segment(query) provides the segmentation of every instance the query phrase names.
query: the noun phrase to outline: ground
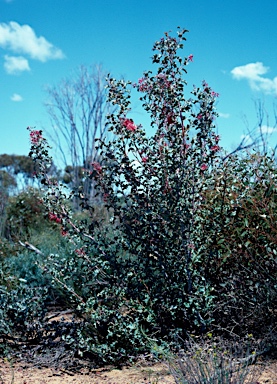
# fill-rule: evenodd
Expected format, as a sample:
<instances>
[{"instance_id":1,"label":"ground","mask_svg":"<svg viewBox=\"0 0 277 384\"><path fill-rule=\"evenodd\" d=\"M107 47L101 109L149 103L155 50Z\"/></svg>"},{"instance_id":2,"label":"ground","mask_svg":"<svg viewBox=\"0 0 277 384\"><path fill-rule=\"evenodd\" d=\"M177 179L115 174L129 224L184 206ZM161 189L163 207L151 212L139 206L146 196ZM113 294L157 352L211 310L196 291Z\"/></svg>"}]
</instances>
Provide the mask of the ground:
<instances>
[{"instance_id":1,"label":"ground","mask_svg":"<svg viewBox=\"0 0 277 384\"><path fill-rule=\"evenodd\" d=\"M18 362L13 364L5 360L1 360L0 365L0 384L78 384L94 384L98 383L109 384L157 384L159 383L170 384L174 383L174 378L170 376L166 365L159 363L151 366L148 364L137 364L132 367L127 367L120 370L108 368L96 369L89 372L84 370L77 373L50 368L38 368L31 365ZM255 378L255 383L277 384L277 360L264 362L261 368L261 373L259 377Z\"/></svg>"},{"instance_id":2,"label":"ground","mask_svg":"<svg viewBox=\"0 0 277 384\"><path fill-rule=\"evenodd\" d=\"M93 370L90 372L82 372L74 373L48 368L39 369L30 365L26 366L26 365L17 363L11 368L9 363L2 361L0 371L0 384L8 384L12 383L17 384L61 384L94 384L98 383L113 384L129 384L142 383L146 384L151 383L166 383L170 384L175 382L173 379L168 373L167 367L161 364L157 364L151 367L147 366L143 367L141 366L127 367L120 370L116 369L101 369Z\"/></svg>"},{"instance_id":3,"label":"ground","mask_svg":"<svg viewBox=\"0 0 277 384\"><path fill-rule=\"evenodd\" d=\"M170 374L166 363L161 363L154 362L150 359L141 359L131 366L115 369L111 366L103 368L96 368L91 362L73 357L70 353L63 345L58 343L56 348L45 346L47 345L27 346L20 346L15 341L16 353L7 359L0 358L0 384L110 384L171 384L175 383L174 378ZM277 362L276 353L271 359L265 357L258 359L257 364L259 369L252 384L277 384ZM61 311L48 314L49 322L57 321L61 324L72 324L72 315L71 311Z\"/></svg>"}]
</instances>

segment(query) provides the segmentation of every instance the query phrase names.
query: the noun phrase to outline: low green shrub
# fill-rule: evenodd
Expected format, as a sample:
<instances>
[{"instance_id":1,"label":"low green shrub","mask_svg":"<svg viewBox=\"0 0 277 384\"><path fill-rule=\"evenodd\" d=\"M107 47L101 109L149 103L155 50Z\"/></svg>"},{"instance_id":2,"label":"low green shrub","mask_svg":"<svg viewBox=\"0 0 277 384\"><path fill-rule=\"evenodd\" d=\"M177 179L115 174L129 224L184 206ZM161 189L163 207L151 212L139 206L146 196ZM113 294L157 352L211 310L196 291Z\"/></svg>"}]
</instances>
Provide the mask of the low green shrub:
<instances>
[{"instance_id":1,"label":"low green shrub","mask_svg":"<svg viewBox=\"0 0 277 384\"><path fill-rule=\"evenodd\" d=\"M17 286L12 289L9 289L4 286L0 286L0 338L2 347L6 346L10 344L17 346L17 342L25 342L36 338L36 328L37 324L40 324L46 313L46 305L45 305L48 294L47 287L31 287L22 279L17 280Z\"/></svg>"}]
</instances>

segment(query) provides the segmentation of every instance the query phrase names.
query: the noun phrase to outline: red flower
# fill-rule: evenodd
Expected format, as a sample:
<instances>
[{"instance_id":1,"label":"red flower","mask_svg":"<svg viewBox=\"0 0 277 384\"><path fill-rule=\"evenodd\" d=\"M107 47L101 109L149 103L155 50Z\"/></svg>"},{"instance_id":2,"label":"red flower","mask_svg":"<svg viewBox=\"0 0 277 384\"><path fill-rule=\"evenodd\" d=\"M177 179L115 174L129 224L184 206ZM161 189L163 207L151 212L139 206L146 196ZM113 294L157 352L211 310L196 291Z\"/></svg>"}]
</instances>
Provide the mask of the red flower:
<instances>
[{"instance_id":1,"label":"red flower","mask_svg":"<svg viewBox=\"0 0 277 384\"><path fill-rule=\"evenodd\" d=\"M56 213L50 212L49 211L48 216L50 220L50 221L54 221L58 224L61 224L62 223L62 219L55 214Z\"/></svg>"},{"instance_id":2,"label":"red flower","mask_svg":"<svg viewBox=\"0 0 277 384\"><path fill-rule=\"evenodd\" d=\"M123 122L123 126L126 127L127 130L130 131L134 131L138 128L137 127L134 123L132 119L125 119Z\"/></svg>"},{"instance_id":3,"label":"red flower","mask_svg":"<svg viewBox=\"0 0 277 384\"><path fill-rule=\"evenodd\" d=\"M148 161L148 157L142 157L142 162L145 163Z\"/></svg>"},{"instance_id":4,"label":"red flower","mask_svg":"<svg viewBox=\"0 0 277 384\"><path fill-rule=\"evenodd\" d=\"M61 224L62 220L60 217L56 217L55 222L59 224Z\"/></svg>"},{"instance_id":5,"label":"red flower","mask_svg":"<svg viewBox=\"0 0 277 384\"><path fill-rule=\"evenodd\" d=\"M216 152L220 150L220 147L217 145L215 145L210 148L212 152L213 151Z\"/></svg>"},{"instance_id":6,"label":"red flower","mask_svg":"<svg viewBox=\"0 0 277 384\"><path fill-rule=\"evenodd\" d=\"M208 168L207 164L202 164L200 167L201 170L204 171Z\"/></svg>"},{"instance_id":7,"label":"red flower","mask_svg":"<svg viewBox=\"0 0 277 384\"><path fill-rule=\"evenodd\" d=\"M191 62L193 61L193 56L191 53L188 57L188 61Z\"/></svg>"},{"instance_id":8,"label":"red flower","mask_svg":"<svg viewBox=\"0 0 277 384\"><path fill-rule=\"evenodd\" d=\"M54 213L50 212L49 211L48 216L51 222L52 221L56 221L57 217L58 216Z\"/></svg>"}]
</instances>

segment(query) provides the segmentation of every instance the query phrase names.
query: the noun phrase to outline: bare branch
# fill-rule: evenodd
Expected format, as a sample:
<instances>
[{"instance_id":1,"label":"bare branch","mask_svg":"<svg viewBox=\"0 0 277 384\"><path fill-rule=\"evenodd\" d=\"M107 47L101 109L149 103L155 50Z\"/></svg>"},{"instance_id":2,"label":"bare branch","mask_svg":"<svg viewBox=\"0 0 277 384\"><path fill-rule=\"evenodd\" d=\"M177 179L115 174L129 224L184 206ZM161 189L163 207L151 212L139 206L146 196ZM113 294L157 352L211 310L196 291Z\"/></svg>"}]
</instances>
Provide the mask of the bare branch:
<instances>
[{"instance_id":1,"label":"bare branch","mask_svg":"<svg viewBox=\"0 0 277 384\"><path fill-rule=\"evenodd\" d=\"M52 131L47 130L48 136L54 144L60 160L63 164L64 169L67 165L71 165L73 172L71 181L71 185L73 189L81 185L81 180L80 169L92 170L91 162L100 160L100 156L95 145L96 138L106 139L107 136L106 115L111 112L111 106L107 101L106 81L105 81L106 75L100 66L89 67L81 66L74 75L70 78L62 80L58 85L47 89L49 99L45 104L52 123ZM95 195L93 186L88 184L84 186L84 193L91 198Z\"/></svg>"}]
</instances>

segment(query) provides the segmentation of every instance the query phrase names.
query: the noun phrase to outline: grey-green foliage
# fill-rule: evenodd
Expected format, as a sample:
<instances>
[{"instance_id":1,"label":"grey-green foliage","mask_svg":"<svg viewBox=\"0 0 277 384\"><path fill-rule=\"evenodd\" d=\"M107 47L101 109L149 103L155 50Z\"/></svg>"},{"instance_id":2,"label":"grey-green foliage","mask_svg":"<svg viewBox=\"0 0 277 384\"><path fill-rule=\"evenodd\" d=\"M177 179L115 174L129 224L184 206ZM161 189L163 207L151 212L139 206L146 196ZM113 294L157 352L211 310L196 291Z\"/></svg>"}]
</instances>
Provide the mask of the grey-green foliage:
<instances>
[{"instance_id":1,"label":"grey-green foliage","mask_svg":"<svg viewBox=\"0 0 277 384\"><path fill-rule=\"evenodd\" d=\"M199 216L203 233L207 234L207 240L210 252L205 273L206 278L212 282L216 299L214 313L216 320L216 325L240 334L249 333L264 334L275 328L274 309L277 303L277 288L276 284L277 274L276 241L276 186L277 172L276 163L270 155L261 155L257 153L250 153L242 157L233 156L216 169L214 188L206 191L206 198Z\"/></svg>"},{"instance_id":2,"label":"grey-green foliage","mask_svg":"<svg viewBox=\"0 0 277 384\"><path fill-rule=\"evenodd\" d=\"M28 286L27 282L20 278L16 286L10 290L5 286L0 287L0 336L4 344L14 340L18 337L18 340L28 340L33 338L35 334L36 323L39 323L43 318L46 312L46 300L48 295L48 291L47 287L34 287Z\"/></svg>"}]
</instances>

